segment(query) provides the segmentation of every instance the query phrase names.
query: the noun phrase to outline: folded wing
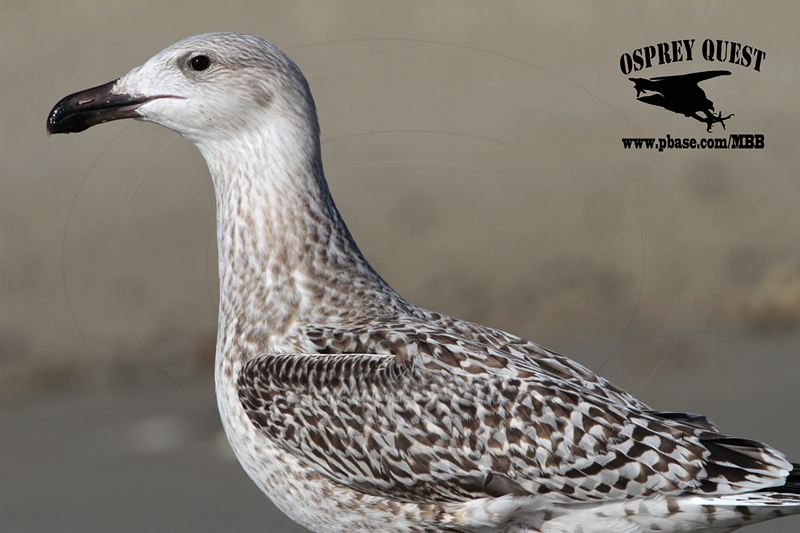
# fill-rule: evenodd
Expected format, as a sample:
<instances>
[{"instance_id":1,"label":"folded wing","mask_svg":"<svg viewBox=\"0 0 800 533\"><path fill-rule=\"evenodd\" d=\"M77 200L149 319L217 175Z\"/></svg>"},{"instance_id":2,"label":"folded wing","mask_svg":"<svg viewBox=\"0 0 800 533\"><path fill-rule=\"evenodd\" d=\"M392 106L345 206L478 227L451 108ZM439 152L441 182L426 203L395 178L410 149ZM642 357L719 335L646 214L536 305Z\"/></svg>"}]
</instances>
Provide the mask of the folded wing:
<instances>
[{"instance_id":1,"label":"folded wing","mask_svg":"<svg viewBox=\"0 0 800 533\"><path fill-rule=\"evenodd\" d=\"M625 405L604 402L602 398L547 375L518 379L480 372L450 371L418 360L379 355L279 355L254 358L243 367L238 380L239 398L253 424L279 445L336 482L362 492L403 501L460 501L504 494L537 495L564 502L615 500L661 494L703 493L708 494L741 493L783 485L792 467L779 452L759 442L728 437L710 430L706 420L693 414L641 412Z\"/></svg>"}]
</instances>

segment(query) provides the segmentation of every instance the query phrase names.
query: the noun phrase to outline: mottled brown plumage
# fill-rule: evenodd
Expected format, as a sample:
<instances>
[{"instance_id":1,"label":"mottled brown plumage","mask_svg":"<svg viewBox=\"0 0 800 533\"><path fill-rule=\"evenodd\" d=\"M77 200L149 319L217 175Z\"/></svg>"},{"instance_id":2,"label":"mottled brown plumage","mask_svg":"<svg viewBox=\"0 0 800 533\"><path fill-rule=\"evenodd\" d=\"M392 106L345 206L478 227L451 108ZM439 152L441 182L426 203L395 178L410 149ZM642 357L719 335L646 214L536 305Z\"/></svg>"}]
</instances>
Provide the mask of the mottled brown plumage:
<instances>
[{"instance_id":1,"label":"mottled brown plumage","mask_svg":"<svg viewBox=\"0 0 800 533\"><path fill-rule=\"evenodd\" d=\"M422 309L404 300L374 271L356 246L330 196L321 162L317 117L307 82L293 62L270 43L249 35L207 34L180 41L118 80L106 99L95 105L78 94L61 101L47 122L51 132L73 131L136 112L140 118L170 127L196 144L209 165L216 193L220 278L220 309L215 378L220 414L231 445L250 478L290 517L315 531L528 531L557 532L729 531L741 525L799 511L797 473L780 452L762 443L723 435L702 415L656 411L574 361L511 334ZM124 112L108 110L117 105L131 95Z\"/></svg>"}]
</instances>

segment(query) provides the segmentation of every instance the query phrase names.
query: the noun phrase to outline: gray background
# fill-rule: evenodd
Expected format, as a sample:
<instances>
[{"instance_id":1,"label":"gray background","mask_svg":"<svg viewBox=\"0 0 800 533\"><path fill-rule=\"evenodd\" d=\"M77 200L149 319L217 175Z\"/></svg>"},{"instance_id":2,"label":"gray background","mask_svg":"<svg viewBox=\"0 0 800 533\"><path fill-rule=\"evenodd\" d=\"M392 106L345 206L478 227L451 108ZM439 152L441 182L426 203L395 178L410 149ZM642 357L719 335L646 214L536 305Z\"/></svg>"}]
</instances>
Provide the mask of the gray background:
<instances>
[{"instance_id":1,"label":"gray background","mask_svg":"<svg viewBox=\"0 0 800 533\"><path fill-rule=\"evenodd\" d=\"M46 2L5 0L0 8L0 121L0 218L0 428L0 529L5 532L284 531L298 530L260 495L236 464L220 431L210 378L217 302L213 193L202 159L192 146L167 130L130 121L105 125L77 135L46 138L43 121L52 104L67 93L113 79L185 35L218 30L251 32L269 38L288 51L308 76L320 113L327 173L334 195L357 241L385 278L413 302L522 334L579 360L660 409L706 412L728 433L762 439L800 459L797 382L800 365L800 233L798 167L798 7L795 3L469 2ZM727 131L765 133L768 149L754 152L691 151L668 153L624 151L622 136L707 136L702 124L635 101L632 84L617 69L620 53L663 40L708 37L743 41L768 52L761 73L731 65L733 76L703 83L719 110L736 113ZM721 67L697 61L643 72L645 77ZM796 531L798 519L785 519L749 531Z\"/></svg>"}]
</instances>

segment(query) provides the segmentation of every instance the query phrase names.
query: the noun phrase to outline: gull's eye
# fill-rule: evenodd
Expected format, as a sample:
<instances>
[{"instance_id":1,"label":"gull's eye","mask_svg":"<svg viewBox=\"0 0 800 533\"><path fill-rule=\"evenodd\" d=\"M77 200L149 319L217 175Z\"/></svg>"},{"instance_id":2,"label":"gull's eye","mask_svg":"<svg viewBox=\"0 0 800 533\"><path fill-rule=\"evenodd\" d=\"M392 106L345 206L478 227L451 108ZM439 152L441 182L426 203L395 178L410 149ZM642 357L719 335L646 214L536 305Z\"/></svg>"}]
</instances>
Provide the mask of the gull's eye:
<instances>
[{"instance_id":1,"label":"gull's eye","mask_svg":"<svg viewBox=\"0 0 800 533\"><path fill-rule=\"evenodd\" d=\"M205 55L196 55L190 59L189 63L192 69L196 71L202 71L207 69L210 65L211 61L209 57Z\"/></svg>"}]
</instances>

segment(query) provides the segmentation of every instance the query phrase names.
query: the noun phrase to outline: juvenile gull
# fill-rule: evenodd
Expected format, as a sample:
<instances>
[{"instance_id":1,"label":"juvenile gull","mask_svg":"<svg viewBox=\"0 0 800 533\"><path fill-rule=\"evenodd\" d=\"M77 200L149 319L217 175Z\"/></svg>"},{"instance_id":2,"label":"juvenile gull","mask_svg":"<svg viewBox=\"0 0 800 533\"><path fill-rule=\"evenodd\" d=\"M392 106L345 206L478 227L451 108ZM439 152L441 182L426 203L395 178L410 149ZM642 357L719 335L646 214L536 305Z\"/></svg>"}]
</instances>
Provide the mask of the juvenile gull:
<instances>
[{"instance_id":1,"label":"juvenile gull","mask_svg":"<svg viewBox=\"0 0 800 533\"><path fill-rule=\"evenodd\" d=\"M130 117L162 124L196 144L210 168L216 196L220 284L220 305L214 381L223 427L240 463L259 488L292 519L314 531L515 531L558 532L731 531L743 525L800 511L800 473L780 452L763 443L724 435L700 415L656 411L572 360L512 334L426 310L404 300L373 270L354 242L328 191L321 161L317 116L308 84L297 66L271 43L250 35L216 33L192 37L173 45L115 81L65 97L52 110L46 123L49 133L78 132L101 122Z\"/></svg>"}]
</instances>

